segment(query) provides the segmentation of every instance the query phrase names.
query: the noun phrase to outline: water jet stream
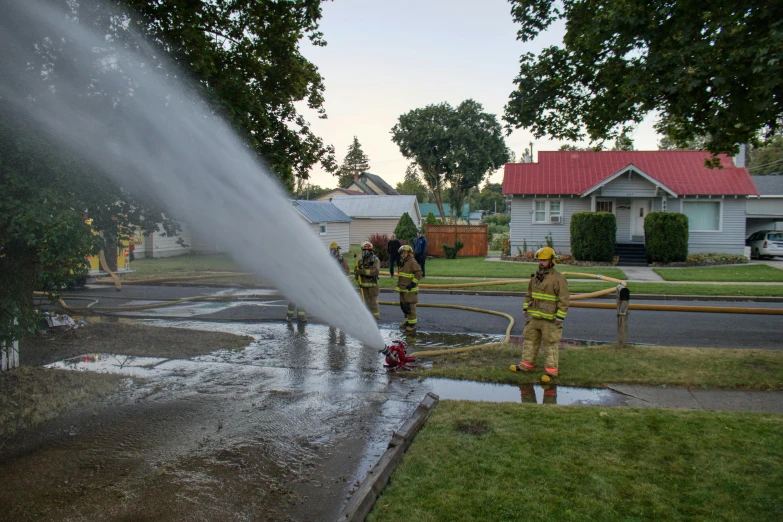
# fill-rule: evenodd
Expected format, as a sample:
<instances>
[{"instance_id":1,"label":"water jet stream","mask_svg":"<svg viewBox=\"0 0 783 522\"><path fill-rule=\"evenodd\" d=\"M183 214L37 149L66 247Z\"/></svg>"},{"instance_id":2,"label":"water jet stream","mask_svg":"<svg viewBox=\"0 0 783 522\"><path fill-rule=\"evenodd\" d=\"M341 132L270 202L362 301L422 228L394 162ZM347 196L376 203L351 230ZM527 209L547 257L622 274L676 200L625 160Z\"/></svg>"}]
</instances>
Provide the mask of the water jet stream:
<instances>
[{"instance_id":1,"label":"water jet stream","mask_svg":"<svg viewBox=\"0 0 783 522\"><path fill-rule=\"evenodd\" d=\"M377 350L385 346L373 318L322 244L293 208L283 190L226 122L219 118L196 93L198 89L170 62L159 68L160 53L141 37L127 31L128 41L112 41L59 10L37 0L1 0L0 7L0 105L30 121L66 149L75 152L131 193L145 193L161 201L172 214L181 218L203 237L217 237L240 265L262 277L309 312ZM105 96L120 95L113 103L102 103L90 88ZM64 47L74 53L68 57L57 55Z\"/></svg>"}]
</instances>

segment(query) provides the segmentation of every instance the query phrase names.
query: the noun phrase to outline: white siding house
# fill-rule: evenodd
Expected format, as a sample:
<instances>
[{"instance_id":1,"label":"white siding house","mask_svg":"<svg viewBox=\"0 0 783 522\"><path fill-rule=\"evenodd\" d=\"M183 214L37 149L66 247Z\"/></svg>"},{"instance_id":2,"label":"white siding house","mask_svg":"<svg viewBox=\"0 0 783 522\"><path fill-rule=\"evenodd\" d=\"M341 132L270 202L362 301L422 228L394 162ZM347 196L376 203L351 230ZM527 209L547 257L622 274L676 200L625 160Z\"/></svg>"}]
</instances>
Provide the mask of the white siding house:
<instances>
[{"instance_id":1,"label":"white siding house","mask_svg":"<svg viewBox=\"0 0 783 522\"><path fill-rule=\"evenodd\" d=\"M390 235L394 230L403 214L407 212L417 227L421 226L421 215L416 197L412 195L390 195L388 196L345 196L332 198L332 203L344 213L354 219L351 225L350 244L358 244L366 240L373 234L385 234Z\"/></svg>"},{"instance_id":2,"label":"white siding house","mask_svg":"<svg viewBox=\"0 0 783 522\"><path fill-rule=\"evenodd\" d=\"M313 232L320 238L327 250L332 241L337 242L343 250L347 251L350 246L350 238L352 219L330 202L298 200L300 201L291 201L295 208L308 224Z\"/></svg>"},{"instance_id":3,"label":"white siding house","mask_svg":"<svg viewBox=\"0 0 783 522\"><path fill-rule=\"evenodd\" d=\"M698 151L631 151L589 152L558 151L538 153L538 163L506 164L502 193L512 196L511 205L510 241L512 254L526 245L529 251L543 245L550 239L556 251L561 254L570 254L570 224L573 213L603 211L614 213L617 225L616 244L644 244L644 219L649 212L681 212L689 217L689 253L714 252L743 254L746 234L746 206L758 193L745 168L735 166L727 155L720 157L722 169L706 169L704 159L710 157L709 153Z\"/></svg>"}]
</instances>

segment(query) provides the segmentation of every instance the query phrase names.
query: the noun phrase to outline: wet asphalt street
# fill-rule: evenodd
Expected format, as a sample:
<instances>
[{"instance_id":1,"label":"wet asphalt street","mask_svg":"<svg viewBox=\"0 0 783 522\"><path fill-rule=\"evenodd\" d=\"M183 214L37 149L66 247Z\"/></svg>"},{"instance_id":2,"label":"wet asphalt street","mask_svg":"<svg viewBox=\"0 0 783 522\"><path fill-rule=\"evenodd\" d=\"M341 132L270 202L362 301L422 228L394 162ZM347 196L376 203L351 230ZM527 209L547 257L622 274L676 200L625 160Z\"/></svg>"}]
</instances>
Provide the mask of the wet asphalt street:
<instances>
[{"instance_id":1,"label":"wet asphalt street","mask_svg":"<svg viewBox=\"0 0 783 522\"><path fill-rule=\"evenodd\" d=\"M646 311L631 311L629 318L629 342L670 346L783 349L783 320L780 316ZM287 301L268 289L221 289L201 287L159 286L127 286L119 293L109 286L66 294L99 299L93 307L149 305L163 299L174 299L202 295L233 295L237 300L232 301L192 302L171 307L132 312L127 315L154 318L190 317L206 320L243 321L274 321L284 319ZM422 307L418 309L420 332L503 334L508 323L504 317L459 310ZM564 338L608 342L616 341L616 313L612 310L572 308L565 323ZM422 292L419 303L461 305L504 312L518 319L511 334L521 335L523 326L521 314L522 298L515 296L429 294ZM634 301L638 303L781 309L783 304L750 302ZM381 326L394 327L403 317L397 305L381 307ZM381 292L380 301L397 302L397 293ZM85 306L91 302L65 299L74 306ZM609 298L595 301L613 303Z\"/></svg>"}]
</instances>

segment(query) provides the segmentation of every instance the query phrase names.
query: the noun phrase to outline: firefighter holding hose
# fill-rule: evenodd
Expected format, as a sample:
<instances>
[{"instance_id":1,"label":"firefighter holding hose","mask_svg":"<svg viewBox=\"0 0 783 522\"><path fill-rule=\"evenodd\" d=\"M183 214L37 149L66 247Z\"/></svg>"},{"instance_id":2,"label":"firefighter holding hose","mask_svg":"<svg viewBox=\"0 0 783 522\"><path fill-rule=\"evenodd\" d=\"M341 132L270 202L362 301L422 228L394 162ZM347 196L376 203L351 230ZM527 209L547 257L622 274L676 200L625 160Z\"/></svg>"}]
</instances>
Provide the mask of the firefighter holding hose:
<instances>
[{"instance_id":1,"label":"firefighter holding hose","mask_svg":"<svg viewBox=\"0 0 783 522\"><path fill-rule=\"evenodd\" d=\"M415 259L411 245L404 245L399 248L400 260L396 290L400 295L400 306L405 316L405 321L398 326L405 329L405 334L412 334L416 333L417 323L416 307L418 302L418 283L422 276L422 269Z\"/></svg>"},{"instance_id":2,"label":"firefighter holding hose","mask_svg":"<svg viewBox=\"0 0 783 522\"><path fill-rule=\"evenodd\" d=\"M357 261L356 268L354 273L367 306L377 321L380 321L380 311L378 303L379 290L378 281L380 266L380 260L374 253L374 248L371 242L367 241L361 244L362 255L361 260Z\"/></svg>"},{"instance_id":3,"label":"firefighter holding hose","mask_svg":"<svg viewBox=\"0 0 783 522\"><path fill-rule=\"evenodd\" d=\"M541 379L546 383L553 381L558 376L558 361L559 351L558 344L562 336L563 321L566 317L570 300L567 281L555 268L555 251L550 247L544 247L535 252L539 265L538 271L531 275L523 307L526 323L523 333L524 341L522 359L518 365L511 365L510 370L516 372L529 372L534 370L539 348L543 342L545 375Z\"/></svg>"}]
</instances>

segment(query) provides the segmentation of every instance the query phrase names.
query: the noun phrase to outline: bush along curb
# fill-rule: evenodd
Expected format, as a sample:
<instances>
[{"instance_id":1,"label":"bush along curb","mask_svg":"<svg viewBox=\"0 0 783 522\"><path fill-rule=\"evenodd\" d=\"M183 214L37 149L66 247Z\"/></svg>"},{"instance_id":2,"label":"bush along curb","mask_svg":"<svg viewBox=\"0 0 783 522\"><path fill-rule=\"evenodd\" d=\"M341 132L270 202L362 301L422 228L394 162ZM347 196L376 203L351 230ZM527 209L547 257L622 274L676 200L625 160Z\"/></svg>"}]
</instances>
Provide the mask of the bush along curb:
<instances>
[{"instance_id":1,"label":"bush along curb","mask_svg":"<svg viewBox=\"0 0 783 522\"><path fill-rule=\"evenodd\" d=\"M430 392L424 398L411 416L398 431L394 433L387 449L370 471L355 494L340 514L337 520L342 521L359 522L363 521L373 508L375 502L388 482L393 470L401 460L404 453L439 401L439 397Z\"/></svg>"}]
</instances>

